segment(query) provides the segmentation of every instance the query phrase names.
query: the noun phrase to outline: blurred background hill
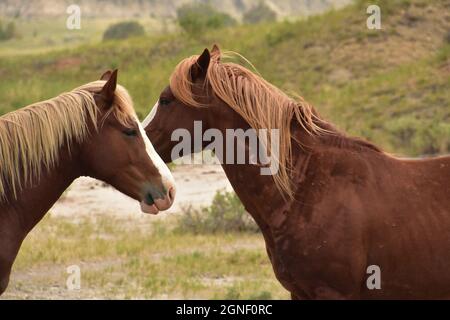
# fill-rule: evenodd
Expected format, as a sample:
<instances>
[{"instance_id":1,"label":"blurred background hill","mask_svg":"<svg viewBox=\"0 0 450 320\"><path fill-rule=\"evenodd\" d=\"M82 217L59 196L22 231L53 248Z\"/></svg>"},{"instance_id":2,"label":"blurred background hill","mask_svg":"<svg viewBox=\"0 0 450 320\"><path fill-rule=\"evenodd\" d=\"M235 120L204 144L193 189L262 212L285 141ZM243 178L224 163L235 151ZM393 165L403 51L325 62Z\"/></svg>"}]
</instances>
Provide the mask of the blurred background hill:
<instances>
[{"instance_id":1,"label":"blurred background hill","mask_svg":"<svg viewBox=\"0 0 450 320\"><path fill-rule=\"evenodd\" d=\"M91 18L119 18L123 19L152 17L157 19L176 18L177 14L177 9L186 4L195 3L208 3L218 10L226 13L235 18L240 19L248 11L262 2L272 9L280 18L304 16L320 13L331 8L338 8L350 3L352 0L211 0L207 1L203 0L198 1L186 0L141 0L137 1L129 0L114 0L110 1L100 0L82 0L75 3L84 8L84 16ZM0 3L0 16L19 17L23 19L58 17L65 16L65 11L67 7L76 2L69 0L2 0Z\"/></svg>"}]
</instances>

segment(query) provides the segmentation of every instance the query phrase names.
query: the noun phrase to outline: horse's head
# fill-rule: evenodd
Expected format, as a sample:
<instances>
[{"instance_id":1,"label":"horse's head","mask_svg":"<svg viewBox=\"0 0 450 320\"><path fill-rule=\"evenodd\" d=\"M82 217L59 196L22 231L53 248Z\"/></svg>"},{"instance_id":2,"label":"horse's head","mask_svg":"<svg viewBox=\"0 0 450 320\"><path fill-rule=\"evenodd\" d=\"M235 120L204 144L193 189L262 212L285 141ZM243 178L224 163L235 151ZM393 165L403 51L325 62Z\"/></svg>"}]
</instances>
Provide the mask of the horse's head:
<instances>
[{"instance_id":1,"label":"horse's head","mask_svg":"<svg viewBox=\"0 0 450 320\"><path fill-rule=\"evenodd\" d=\"M164 89L157 103L143 123L147 134L164 161L169 162L187 153L198 152L207 147L212 148L221 160L232 160L226 164L239 163L239 159L235 162L237 153L245 160L247 151L250 165L255 165L263 175L271 175L279 191L292 197L292 184L290 174L292 147L292 140L300 141L292 136L292 127L307 138L301 140L306 147L308 138L328 131L325 124L316 114L313 108L302 97L292 98L257 74L243 66L233 62L221 61L221 57L240 57L252 64L240 55L232 52L222 54L216 45L212 50L205 49L201 55L194 55L183 60L177 65L170 78L169 86ZM216 137L222 137L222 147L216 148ZM186 148L185 137L191 137L191 148ZM243 137L236 146L233 141L239 135ZM252 133L256 131L258 135L255 140L250 137ZM180 136L183 140L182 147L178 147ZM257 140L258 147L249 142ZM197 120L201 122L201 127L196 125ZM261 149L265 153L261 158ZM229 139L228 132L233 132ZM200 144L198 136L202 138Z\"/></svg>"},{"instance_id":2,"label":"horse's head","mask_svg":"<svg viewBox=\"0 0 450 320\"><path fill-rule=\"evenodd\" d=\"M98 112L96 124L91 124L90 133L90 138L85 140L81 146L81 164L86 174L106 182L125 194L141 202L141 209L145 212L155 214L162 210L166 210L172 205L175 194L175 187L173 178L168 168L155 151L144 131L134 111L131 99L125 89L117 84L117 69L113 72L108 71L102 76L101 81L96 81L98 87L92 91Z\"/></svg>"},{"instance_id":3,"label":"horse's head","mask_svg":"<svg viewBox=\"0 0 450 320\"><path fill-rule=\"evenodd\" d=\"M188 58L182 61L177 67L171 78L170 83L162 92L159 99L143 123L146 133L165 162L171 162L178 156L184 156L184 154L171 155L172 149L179 142L170 140L173 131L182 129L189 131L192 138L194 131L194 123L199 120L202 125L202 134L209 128L225 129L234 127L239 117L231 109L226 107L225 102L218 98L211 88L210 84L206 80L208 70L210 63L217 62L220 56L219 48L215 45L212 51L205 49L201 55ZM207 143L197 144L191 138L191 148L192 152L198 152L205 147Z\"/></svg>"}]
</instances>

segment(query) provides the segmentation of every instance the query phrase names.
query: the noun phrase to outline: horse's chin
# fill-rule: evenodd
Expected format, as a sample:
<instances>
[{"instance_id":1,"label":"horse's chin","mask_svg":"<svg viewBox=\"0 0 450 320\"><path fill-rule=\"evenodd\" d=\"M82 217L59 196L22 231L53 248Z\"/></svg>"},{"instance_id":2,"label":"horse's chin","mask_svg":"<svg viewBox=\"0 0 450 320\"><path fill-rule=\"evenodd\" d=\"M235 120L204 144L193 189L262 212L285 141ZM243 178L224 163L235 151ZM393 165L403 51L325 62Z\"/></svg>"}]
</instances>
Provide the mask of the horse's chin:
<instances>
[{"instance_id":1,"label":"horse's chin","mask_svg":"<svg viewBox=\"0 0 450 320\"><path fill-rule=\"evenodd\" d=\"M160 211L156 206L155 204L150 205L145 202L146 201L141 201L140 206L141 204L141 211L145 213L150 214L156 215Z\"/></svg>"}]
</instances>

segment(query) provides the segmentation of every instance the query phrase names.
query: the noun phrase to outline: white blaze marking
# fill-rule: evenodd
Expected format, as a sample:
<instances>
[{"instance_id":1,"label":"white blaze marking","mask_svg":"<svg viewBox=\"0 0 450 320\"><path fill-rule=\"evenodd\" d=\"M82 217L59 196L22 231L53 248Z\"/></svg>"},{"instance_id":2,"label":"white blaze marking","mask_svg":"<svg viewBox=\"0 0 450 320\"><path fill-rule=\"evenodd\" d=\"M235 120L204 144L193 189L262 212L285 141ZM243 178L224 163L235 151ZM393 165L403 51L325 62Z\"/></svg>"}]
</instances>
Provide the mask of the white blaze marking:
<instances>
[{"instance_id":1,"label":"white blaze marking","mask_svg":"<svg viewBox=\"0 0 450 320\"><path fill-rule=\"evenodd\" d=\"M148 126L155 116L156 114L159 102L160 101L157 101L154 106L151 110L150 112L147 116L142 123L142 125L145 129Z\"/></svg>"},{"instance_id":2,"label":"white blaze marking","mask_svg":"<svg viewBox=\"0 0 450 320\"><path fill-rule=\"evenodd\" d=\"M164 186L167 190L171 187L175 187L174 179L169 169L156 151L148 138L144 129L143 125L137 120L138 126L146 147L147 154L148 154L150 159L153 163L157 169L161 177Z\"/></svg>"}]
</instances>

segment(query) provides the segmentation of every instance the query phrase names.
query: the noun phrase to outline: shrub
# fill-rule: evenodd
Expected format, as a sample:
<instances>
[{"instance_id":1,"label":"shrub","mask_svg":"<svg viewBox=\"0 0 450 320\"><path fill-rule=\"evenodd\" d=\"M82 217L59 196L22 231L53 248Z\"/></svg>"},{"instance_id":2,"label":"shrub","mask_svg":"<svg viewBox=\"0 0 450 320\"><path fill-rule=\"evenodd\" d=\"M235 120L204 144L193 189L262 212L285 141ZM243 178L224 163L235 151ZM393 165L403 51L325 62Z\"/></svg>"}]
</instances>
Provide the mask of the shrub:
<instances>
[{"instance_id":1,"label":"shrub","mask_svg":"<svg viewBox=\"0 0 450 320\"><path fill-rule=\"evenodd\" d=\"M178 22L182 28L191 35L200 34L208 29L216 29L235 25L237 21L227 14L216 11L211 5L198 3L199 4L185 4L177 9L177 14Z\"/></svg>"},{"instance_id":2,"label":"shrub","mask_svg":"<svg viewBox=\"0 0 450 320\"><path fill-rule=\"evenodd\" d=\"M434 155L442 153L448 153L450 146L450 125L445 123L436 123L432 120L428 119L417 119L413 117L400 117L402 118L395 119L386 123L386 129L391 134L393 145L397 148L405 148L415 155Z\"/></svg>"},{"instance_id":3,"label":"shrub","mask_svg":"<svg viewBox=\"0 0 450 320\"><path fill-rule=\"evenodd\" d=\"M262 291L254 294L249 297L249 300L272 300L273 298L271 293L267 291Z\"/></svg>"},{"instance_id":4,"label":"shrub","mask_svg":"<svg viewBox=\"0 0 450 320\"><path fill-rule=\"evenodd\" d=\"M450 30L448 30L445 36L445 39L444 39L446 43L450 44Z\"/></svg>"},{"instance_id":5,"label":"shrub","mask_svg":"<svg viewBox=\"0 0 450 320\"><path fill-rule=\"evenodd\" d=\"M179 217L176 230L180 232L191 232L195 234L226 232L258 232L259 228L248 213L245 210L237 195L233 192L223 192L217 192L210 206L199 209L195 209L191 207L184 208L183 215Z\"/></svg>"},{"instance_id":6,"label":"shrub","mask_svg":"<svg viewBox=\"0 0 450 320\"><path fill-rule=\"evenodd\" d=\"M278 24L273 28L271 28L265 37L268 45L271 47L274 47L283 42L293 38L296 36L295 31L295 27L293 23L288 21L284 21L284 22Z\"/></svg>"},{"instance_id":7,"label":"shrub","mask_svg":"<svg viewBox=\"0 0 450 320\"><path fill-rule=\"evenodd\" d=\"M4 28L3 25L1 21L0 22L0 41L3 40L7 40L11 39L15 36L16 32L16 28L14 22L8 22Z\"/></svg>"},{"instance_id":8,"label":"shrub","mask_svg":"<svg viewBox=\"0 0 450 320\"><path fill-rule=\"evenodd\" d=\"M125 39L130 37L141 36L145 34L143 26L137 22L130 21L128 22L122 22L114 24L108 27L108 29L104 32L103 36L103 40L120 39Z\"/></svg>"},{"instance_id":9,"label":"shrub","mask_svg":"<svg viewBox=\"0 0 450 320\"><path fill-rule=\"evenodd\" d=\"M250 24L254 24L264 22L268 22L275 21L277 16L275 12L263 2L260 2L257 6L251 9L244 14L243 19L244 22Z\"/></svg>"}]
</instances>

